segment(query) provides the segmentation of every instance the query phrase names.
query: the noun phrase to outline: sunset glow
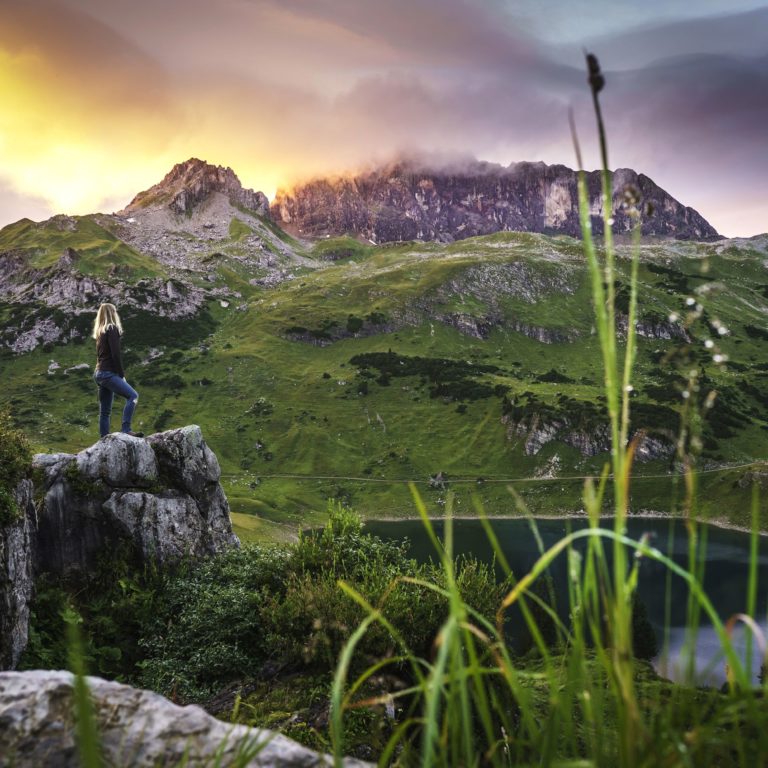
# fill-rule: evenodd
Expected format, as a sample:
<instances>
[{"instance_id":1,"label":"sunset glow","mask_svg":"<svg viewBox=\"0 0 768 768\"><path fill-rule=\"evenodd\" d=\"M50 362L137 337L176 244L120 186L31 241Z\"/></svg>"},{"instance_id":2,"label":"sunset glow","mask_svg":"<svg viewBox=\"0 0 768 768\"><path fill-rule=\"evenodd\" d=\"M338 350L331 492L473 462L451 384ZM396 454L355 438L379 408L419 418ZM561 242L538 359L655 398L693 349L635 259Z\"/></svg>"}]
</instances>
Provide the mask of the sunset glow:
<instances>
[{"instance_id":1,"label":"sunset glow","mask_svg":"<svg viewBox=\"0 0 768 768\"><path fill-rule=\"evenodd\" d=\"M193 155L234 169L244 184L273 196L276 188L314 175L349 170L404 150L468 154L504 163L521 160L575 164L567 129L566 108L573 103L585 136L592 135L582 74L581 45L595 47L607 72L606 113L611 135L611 165L636 168L703 215L726 235L751 235L768 229L766 210L768 167L764 125L768 124L768 63L750 52L768 41L768 8L761 3L710 3L696 21L667 4L657 30L628 14L606 11L609 24L566 34L544 24L530 2L492 4L459 0L377 3L340 0L208 4L200 0L122 4L92 0L11 0L0 7L0 83L8 105L0 114L0 225L41 210L74 214L120 209L139 191L157 182L175 164ZM667 58L676 26L694 22L684 57ZM745 32L729 57L723 55L722 26ZM564 1L546 4L555 20L570 12ZM637 54L631 44L646 35L647 53ZM596 147L586 144L588 166L597 166ZM660 60L653 56L654 40L658 41Z\"/></svg>"}]
</instances>

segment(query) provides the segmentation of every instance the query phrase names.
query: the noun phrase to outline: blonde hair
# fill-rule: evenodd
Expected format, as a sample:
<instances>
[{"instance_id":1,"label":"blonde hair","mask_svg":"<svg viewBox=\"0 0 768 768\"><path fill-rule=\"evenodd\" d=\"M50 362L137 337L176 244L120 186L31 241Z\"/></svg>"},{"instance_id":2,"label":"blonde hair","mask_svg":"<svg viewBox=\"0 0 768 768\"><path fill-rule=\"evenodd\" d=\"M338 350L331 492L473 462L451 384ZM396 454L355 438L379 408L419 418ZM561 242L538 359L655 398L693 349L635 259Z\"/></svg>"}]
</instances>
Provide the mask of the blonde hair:
<instances>
[{"instance_id":1,"label":"blonde hair","mask_svg":"<svg viewBox=\"0 0 768 768\"><path fill-rule=\"evenodd\" d=\"M123 331L122 324L116 308L113 304L107 303L102 303L99 308L93 325L92 338L96 339L110 327L114 326L122 336Z\"/></svg>"}]
</instances>

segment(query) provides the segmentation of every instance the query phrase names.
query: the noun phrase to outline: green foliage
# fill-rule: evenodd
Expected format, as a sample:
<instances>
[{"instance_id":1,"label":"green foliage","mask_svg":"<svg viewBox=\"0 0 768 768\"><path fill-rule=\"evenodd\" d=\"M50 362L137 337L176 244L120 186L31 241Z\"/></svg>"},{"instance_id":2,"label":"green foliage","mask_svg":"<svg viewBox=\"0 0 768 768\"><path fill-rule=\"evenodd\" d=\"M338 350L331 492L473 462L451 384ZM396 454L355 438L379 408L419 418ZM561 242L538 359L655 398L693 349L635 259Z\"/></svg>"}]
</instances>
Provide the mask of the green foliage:
<instances>
[{"instance_id":1,"label":"green foliage","mask_svg":"<svg viewBox=\"0 0 768 768\"><path fill-rule=\"evenodd\" d=\"M175 413L172 409L164 409L158 416L155 420L153 426L156 431L163 431L173 417L174 417Z\"/></svg>"},{"instance_id":2,"label":"green foliage","mask_svg":"<svg viewBox=\"0 0 768 768\"><path fill-rule=\"evenodd\" d=\"M229 234L232 239L238 241L243 239L249 235L253 234L253 230L245 223L237 217L233 217L230 222L229 227Z\"/></svg>"},{"instance_id":3,"label":"green foliage","mask_svg":"<svg viewBox=\"0 0 768 768\"><path fill-rule=\"evenodd\" d=\"M74 622L81 628L81 654L86 668L92 673L129 681L135 681L143 651L139 645L140 638L156 618L162 591L162 577L153 567L139 568L124 555L118 552L101 562L96 573L86 578L73 575L64 580L44 575L37 580L31 610L29 641L19 665L21 669L68 669L70 648L67 625Z\"/></svg>"},{"instance_id":4,"label":"green foliage","mask_svg":"<svg viewBox=\"0 0 768 768\"><path fill-rule=\"evenodd\" d=\"M8 411L0 408L0 527L14 521L20 515L14 496L14 492L19 482L27 475L31 468L32 455L28 441L24 433L15 427L14 423Z\"/></svg>"},{"instance_id":5,"label":"green foliage","mask_svg":"<svg viewBox=\"0 0 768 768\"><path fill-rule=\"evenodd\" d=\"M586 456L557 437L535 455L526 454L523 440L510 439L496 398L505 386L513 403L524 403L526 391L573 422L600 423L604 405L586 268L577 239L520 233L506 233L449 244L422 243L375 248L352 268L344 262L313 271L293 270L296 278L266 289L247 285L253 274L216 268L227 289L241 291L247 311L224 310L214 300L196 317L175 321L125 307L128 378L141 393L134 426L148 434L165 411L174 411L173 424L198 423L218 456L235 512L257 511L274 532L303 524L308 514L316 521L330 492L325 483L296 482L295 475L370 477L378 482L346 483L354 505L370 514L403 514L411 504L405 487L380 480L423 479L441 469L459 477L483 476L493 480L535 477L556 452L564 475L599 473L608 453ZM633 407L634 430L653 425L674 433L679 427L686 381L679 374L713 363L704 341L713 337L729 363L711 371L701 401L711 390L720 393L702 428L703 456L737 466L768 453L768 422L764 417L766 339L750 336L744 326L763 327L761 293L766 281L751 250L691 242L655 242L644 245L638 289L645 331L659 336L637 338ZM76 341L2 359L0 385L38 450L80 450L95 437L94 389L85 375L39 377L53 357L64 368L91 360L91 352ZM465 367L467 375L455 380L369 369L350 370L349 360L357 355L386 354L389 349L399 357L452 361ZM741 523L748 493L730 477L730 470L708 476L698 514ZM722 338L703 325L693 337L685 325L686 294L674 293L649 263L680 272L691 292L713 283L727 288L701 296L710 320L717 318L730 329ZM544 514L581 507L577 483L519 484L518 489L533 511ZM638 486L632 498L638 508L672 511L670 481L649 479ZM251 481L247 471L262 460L252 449L257 441L269 445L273 460L256 500L236 491ZM613 285L626 306L631 267L628 246L618 246ZM495 514L511 513L504 482L486 484L482 499ZM25 308L0 303L0 326L25 323ZM487 339L457 331L457 315L488 328ZM274 405L271 414L253 420L245 413L259 395ZM658 475L668 464L634 461L633 475ZM552 343L542 343L520 328L561 331ZM52 321L89 324L88 315L62 318L50 310ZM474 374L468 363L498 366L497 372ZM471 490L457 487L463 509L471 507ZM141 367L151 345L166 353ZM506 288L493 275L524 277ZM539 292L534 303L514 293L532 288ZM43 393L49 417L43 417L35 393ZM687 347L689 355L671 360L670 351ZM558 286L557 274L567 275L567 292ZM552 370L572 381L548 381ZM93 409L86 427L82 408ZM681 315L677 323L667 320L672 311ZM194 383L206 380L213 382L205 390ZM706 264L708 281L697 279Z\"/></svg>"},{"instance_id":6,"label":"green foliage","mask_svg":"<svg viewBox=\"0 0 768 768\"><path fill-rule=\"evenodd\" d=\"M76 495L87 497L99 496L104 493L104 487L102 483L97 481L91 480L81 474L78 467L76 460L72 460L65 469L63 475Z\"/></svg>"},{"instance_id":7,"label":"green foliage","mask_svg":"<svg viewBox=\"0 0 768 768\"><path fill-rule=\"evenodd\" d=\"M426 654L447 611L447 602L438 595L403 578L435 579L434 566L421 566L405 557L404 546L385 542L364 533L358 516L341 506L335 506L324 529L303 534L295 546L249 546L225 554L169 578L163 590L163 606L152 629L143 642L148 657L142 664L142 683L150 687L191 701L207 697L228 683L255 675L267 661L277 661L292 668L310 667L330 672L351 630L362 618L361 608L338 588L340 578L351 583L385 611L403 639ZM463 594L489 616L501 593L490 568L468 559L458 564ZM400 643L382 627L372 633L361 650L372 658L397 652Z\"/></svg>"},{"instance_id":8,"label":"green foliage","mask_svg":"<svg viewBox=\"0 0 768 768\"><path fill-rule=\"evenodd\" d=\"M635 658L649 661L655 658L659 652L659 647L657 637L648 617L646 605L635 594L632 605L632 647Z\"/></svg>"},{"instance_id":9,"label":"green foliage","mask_svg":"<svg viewBox=\"0 0 768 768\"><path fill-rule=\"evenodd\" d=\"M751 324L746 324L744 327L747 334L750 338L755 339L768 340L768 330Z\"/></svg>"},{"instance_id":10,"label":"green foliage","mask_svg":"<svg viewBox=\"0 0 768 768\"><path fill-rule=\"evenodd\" d=\"M37 223L25 218L0 230L0 251L14 251L23 253L29 257L29 266L39 269L51 268L56 264L64 251L71 248L74 253L74 269L82 274L107 276L116 264L120 265L122 277L133 281L147 277L165 276L166 271L155 259L140 253L100 225L95 216L70 217L57 216L47 221Z\"/></svg>"},{"instance_id":11,"label":"green foliage","mask_svg":"<svg viewBox=\"0 0 768 768\"><path fill-rule=\"evenodd\" d=\"M186 382L179 374L148 370L139 374L136 379L139 384L162 388L168 391L179 390L186 386Z\"/></svg>"},{"instance_id":12,"label":"green foliage","mask_svg":"<svg viewBox=\"0 0 768 768\"><path fill-rule=\"evenodd\" d=\"M536 377L536 380L542 383L561 383L565 384L574 383L574 380L566 375L554 369L551 369L546 373Z\"/></svg>"},{"instance_id":13,"label":"green foliage","mask_svg":"<svg viewBox=\"0 0 768 768\"><path fill-rule=\"evenodd\" d=\"M378 371L379 375L376 380L381 386L388 386L391 378L420 377L423 383L430 382L429 393L431 398L444 398L448 400L477 400L503 395L507 388L496 386L476 381L476 377L490 373L498 373L500 369L496 366L485 364L472 364L464 361L439 358L429 358L404 356L390 350L386 352L368 353L357 355L350 359L350 364L359 367L359 376L368 377L370 368Z\"/></svg>"},{"instance_id":14,"label":"green foliage","mask_svg":"<svg viewBox=\"0 0 768 768\"><path fill-rule=\"evenodd\" d=\"M313 257L324 260L334 261L342 259L351 259L362 258L368 255L374 250L371 246L361 242L351 237L338 237L334 238L329 238L318 241L314 246L312 252Z\"/></svg>"},{"instance_id":15,"label":"green foliage","mask_svg":"<svg viewBox=\"0 0 768 768\"><path fill-rule=\"evenodd\" d=\"M211 334L217 328L217 322L211 314L209 309L205 307L194 316L178 320L170 320L159 315L130 307L127 307L120 312L126 329L125 344L130 348L147 349L152 346L159 347L173 346L179 349L187 349L198 343ZM158 365L160 361L153 361L152 366Z\"/></svg>"},{"instance_id":16,"label":"green foliage","mask_svg":"<svg viewBox=\"0 0 768 768\"><path fill-rule=\"evenodd\" d=\"M637 767L656 765L763 765L768 755L764 690L752 690L749 668L736 655L730 633L702 589L696 524L689 516L689 568L684 569L645 542L626 538L634 449L629 440L637 419L659 425L677 413L656 414L633 403L637 340L636 323L641 224L636 189L624 193L634 223L631 277L626 287L617 277L610 206L604 205L602 223L590 214L585 172L578 172L579 212L604 378L605 412L580 399L577 417L567 395L558 395L556 407L532 390L504 401L505 412L514 419L560 408L569 420L609 423L611 458L600 480L588 479L582 496L590 527L566 535L542 553L531 570L513 583L500 604L494 625L472 610L461 593L452 554L453 530L449 517L453 499L449 496L444 541L439 540L423 502L414 491L416 507L441 563L450 610L431 656L405 649L416 678L394 732L380 759L383 766L396 756L399 765L426 767L464 765L576 765ZM686 652L693 658L700 617L705 614L715 631L730 674L723 700L688 689L666 689L635 656L655 654L653 634L636 595L640 560L651 559L685 582L688 593ZM390 627L387 615L351 585L344 589L365 612L340 655L331 693L331 730L335 760L339 763L346 747L345 714L361 705L359 688L381 668L375 663L355 677L354 663L369 635L379 626ZM678 453L686 468L686 510L695 510L696 476L691 470L700 449L701 413L712 400L698 366L688 363ZM512 658L503 630L505 611L519 606L541 660L521 665ZM606 83L595 55L587 54L587 66L597 120L603 165L601 187L604 201L614 200L599 95ZM550 567L558 557L567 560L569 621L561 622L546 601L546 583ZM758 500L755 492L752 507L752 558L748 591L749 615L756 616ZM599 526L609 469L613 474L610 504L615 519L611 530ZM487 534L504 570L510 571L494 533L478 504ZM707 318L698 300L690 298L693 319ZM560 384L556 370L537 378L540 384ZM604 240L599 250L593 238L595 224L602 225ZM625 344L619 349L621 314L627 316ZM734 428L735 414L726 414L720 430ZM588 540L583 554L574 547L581 538ZM612 564L607 561L604 543L612 547ZM711 319L710 326L726 335L728 331ZM680 279L664 269L655 272L666 278ZM572 126L580 166L581 158L575 130Z\"/></svg>"},{"instance_id":17,"label":"green foliage","mask_svg":"<svg viewBox=\"0 0 768 768\"><path fill-rule=\"evenodd\" d=\"M74 688L75 739L81 768L100 768L104 763L101 750L94 707L86 680L86 670L81 637L77 620L72 616L68 622L69 667L75 675Z\"/></svg>"}]
</instances>

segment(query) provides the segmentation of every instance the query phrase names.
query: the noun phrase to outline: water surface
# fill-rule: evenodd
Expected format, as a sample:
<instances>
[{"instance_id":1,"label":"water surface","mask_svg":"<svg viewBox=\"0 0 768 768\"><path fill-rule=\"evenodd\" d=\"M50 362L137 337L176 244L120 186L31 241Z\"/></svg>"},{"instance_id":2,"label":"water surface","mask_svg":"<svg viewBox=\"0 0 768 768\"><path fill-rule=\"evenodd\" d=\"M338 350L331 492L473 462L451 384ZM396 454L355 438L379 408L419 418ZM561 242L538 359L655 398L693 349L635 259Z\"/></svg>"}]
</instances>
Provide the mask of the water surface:
<instances>
[{"instance_id":1,"label":"water surface","mask_svg":"<svg viewBox=\"0 0 768 768\"><path fill-rule=\"evenodd\" d=\"M641 561L638 595L644 604L660 648L667 647L653 662L663 675L676 680L683 680L686 666L681 651L685 643L688 593L687 585L659 562L645 558ZM750 535L701 523L698 527L700 539L706 541L704 552L704 589L723 622L733 614L746 612L749 565ZM665 518L633 518L628 521L628 536L637 540L647 533L651 538L650 543L684 568L688 567L689 538L684 521ZM520 577L530 570L540 555L530 522L525 519L493 519L492 525L504 553L516 576ZM717 635L707 617L702 615L695 647L695 681L701 684L720 685L725 679L725 668ZM372 521L366 523L366 530L385 539L409 539L411 556L421 561L429 559L435 553L420 520ZM456 554L471 554L490 562L494 554L479 520L454 520L454 548ZM768 631L768 537L759 537L757 619L763 631ZM587 527L585 519L539 519L535 520L544 548L549 548L569 531ZM562 553L549 569L555 586L559 614L567 614L566 554ZM746 644L744 630L740 628L735 631L735 644L743 658ZM752 668L756 676L760 666L759 649L754 642ZM442 539L444 521L436 520L433 524ZM574 546L584 552L587 540L581 540ZM611 540L603 539L607 552L612 546ZM603 527L612 528L613 521L606 520Z\"/></svg>"}]
</instances>

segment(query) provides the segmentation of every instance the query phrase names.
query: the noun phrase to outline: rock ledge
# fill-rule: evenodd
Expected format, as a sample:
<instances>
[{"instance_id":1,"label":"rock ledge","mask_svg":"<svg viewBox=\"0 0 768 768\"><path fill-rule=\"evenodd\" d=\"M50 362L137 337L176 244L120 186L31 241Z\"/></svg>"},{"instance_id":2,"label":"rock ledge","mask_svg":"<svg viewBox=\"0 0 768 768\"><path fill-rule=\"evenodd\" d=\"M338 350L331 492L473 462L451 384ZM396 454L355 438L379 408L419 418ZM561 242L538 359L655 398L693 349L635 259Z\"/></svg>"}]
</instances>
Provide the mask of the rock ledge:
<instances>
[{"instance_id":1,"label":"rock ledge","mask_svg":"<svg viewBox=\"0 0 768 768\"><path fill-rule=\"evenodd\" d=\"M35 456L33 465L42 480L37 492L44 497L38 513L38 569L60 574L76 571L87 572L93 570L104 555L125 547L142 560L168 564L186 555L197 557L215 554L240 543L231 528L228 503L220 483L220 468L215 455L206 444L198 426L192 425L141 439L120 433L111 434L78 454L42 454Z\"/></svg>"}]
</instances>

